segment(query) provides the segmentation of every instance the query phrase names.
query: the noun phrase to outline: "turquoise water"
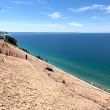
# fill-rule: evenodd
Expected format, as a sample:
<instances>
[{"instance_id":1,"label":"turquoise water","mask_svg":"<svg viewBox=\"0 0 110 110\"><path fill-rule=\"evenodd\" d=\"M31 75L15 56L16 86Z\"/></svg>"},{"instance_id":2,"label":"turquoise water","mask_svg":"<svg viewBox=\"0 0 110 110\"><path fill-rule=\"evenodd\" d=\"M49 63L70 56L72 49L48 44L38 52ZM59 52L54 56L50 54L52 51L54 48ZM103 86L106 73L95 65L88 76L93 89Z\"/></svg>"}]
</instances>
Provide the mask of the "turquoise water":
<instances>
[{"instance_id":1,"label":"turquoise water","mask_svg":"<svg viewBox=\"0 0 110 110\"><path fill-rule=\"evenodd\" d=\"M12 33L11 31L10 35L17 39L19 47L22 47L26 49L35 56L38 55L39 55L44 59L46 60L47 59L49 63L54 65L61 69L88 82L93 84L110 92L110 34L104 33L79 33L24 33L26 32L20 33Z\"/></svg>"}]
</instances>

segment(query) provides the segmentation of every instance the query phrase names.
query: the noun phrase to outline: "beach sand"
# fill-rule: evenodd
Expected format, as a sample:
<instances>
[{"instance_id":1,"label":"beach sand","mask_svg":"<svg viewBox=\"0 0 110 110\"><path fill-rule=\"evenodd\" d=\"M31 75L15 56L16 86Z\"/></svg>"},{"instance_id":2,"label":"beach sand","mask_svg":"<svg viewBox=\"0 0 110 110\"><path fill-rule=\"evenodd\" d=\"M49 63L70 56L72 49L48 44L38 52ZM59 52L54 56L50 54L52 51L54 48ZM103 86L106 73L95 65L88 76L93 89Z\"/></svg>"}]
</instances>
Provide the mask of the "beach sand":
<instances>
[{"instance_id":1,"label":"beach sand","mask_svg":"<svg viewBox=\"0 0 110 110\"><path fill-rule=\"evenodd\" d=\"M4 41L0 41L0 48L2 49L3 53L4 54L0 54L0 110L110 110L110 93L109 93L83 81L82 80L71 75L45 62L40 60L16 47L9 44L2 42ZM6 56L6 51L11 51L11 56ZM47 67L53 68L53 72L45 69ZM24 59L26 54L27 54L28 58L28 60Z\"/></svg>"}]
</instances>

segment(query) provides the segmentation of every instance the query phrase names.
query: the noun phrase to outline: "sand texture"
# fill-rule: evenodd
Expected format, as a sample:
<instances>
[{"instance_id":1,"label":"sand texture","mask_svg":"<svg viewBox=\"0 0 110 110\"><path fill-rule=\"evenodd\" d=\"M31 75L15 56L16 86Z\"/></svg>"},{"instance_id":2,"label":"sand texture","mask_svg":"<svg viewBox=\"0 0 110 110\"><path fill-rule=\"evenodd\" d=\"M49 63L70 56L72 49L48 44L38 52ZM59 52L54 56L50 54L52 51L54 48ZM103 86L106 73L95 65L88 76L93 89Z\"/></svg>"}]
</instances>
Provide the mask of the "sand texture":
<instances>
[{"instance_id":1,"label":"sand texture","mask_svg":"<svg viewBox=\"0 0 110 110\"><path fill-rule=\"evenodd\" d=\"M4 54L0 54L0 110L110 110L110 93L104 91L79 79L47 63L38 59L33 56L26 53L18 48L6 43L5 43L3 47L3 41L0 41L0 48L2 48ZM5 51L10 51L12 52L11 56L9 56L3 55L7 52ZM49 67L53 69L53 72L49 71L44 68ZM26 54L28 55L28 60L24 59Z\"/></svg>"}]
</instances>

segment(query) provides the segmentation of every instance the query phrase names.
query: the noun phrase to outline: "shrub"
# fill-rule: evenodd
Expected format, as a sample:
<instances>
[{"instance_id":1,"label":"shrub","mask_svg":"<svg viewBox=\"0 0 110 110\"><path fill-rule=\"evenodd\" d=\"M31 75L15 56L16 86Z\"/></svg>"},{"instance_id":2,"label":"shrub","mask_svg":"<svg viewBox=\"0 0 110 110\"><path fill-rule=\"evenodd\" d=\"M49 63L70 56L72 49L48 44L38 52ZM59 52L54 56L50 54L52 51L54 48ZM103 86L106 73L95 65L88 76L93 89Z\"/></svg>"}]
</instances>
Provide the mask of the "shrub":
<instances>
[{"instance_id":1,"label":"shrub","mask_svg":"<svg viewBox=\"0 0 110 110\"><path fill-rule=\"evenodd\" d=\"M0 53L2 53L1 47L0 49Z\"/></svg>"},{"instance_id":2,"label":"shrub","mask_svg":"<svg viewBox=\"0 0 110 110\"><path fill-rule=\"evenodd\" d=\"M42 59L40 55L37 55L36 57L41 60L48 62L47 58L45 61L43 58Z\"/></svg>"},{"instance_id":3,"label":"shrub","mask_svg":"<svg viewBox=\"0 0 110 110\"><path fill-rule=\"evenodd\" d=\"M37 58L43 60L39 54L37 57L36 55Z\"/></svg>"},{"instance_id":4,"label":"shrub","mask_svg":"<svg viewBox=\"0 0 110 110\"><path fill-rule=\"evenodd\" d=\"M19 48L22 50L28 53L29 53L29 51L23 48Z\"/></svg>"},{"instance_id":5,"label":"shrub","mask_svg":"<svg viewBox=\"0 0 110 110\"><path fill-rule=\"evenodd\" d=\"M6 35L5 40L5 42L7 42L15 46L17 46L17 40L12 37L11 37L8 35Z\"/></svg>"},{"instance_id":6,"label":"shrub","mask_svg":"<svg viewBox=\"0 0 110 110\"><path fill-rule=\"evenodd\" d=\"M5 39L1 36L0 35L0 40L3 39Z\"/></svg>"}]
</instances>

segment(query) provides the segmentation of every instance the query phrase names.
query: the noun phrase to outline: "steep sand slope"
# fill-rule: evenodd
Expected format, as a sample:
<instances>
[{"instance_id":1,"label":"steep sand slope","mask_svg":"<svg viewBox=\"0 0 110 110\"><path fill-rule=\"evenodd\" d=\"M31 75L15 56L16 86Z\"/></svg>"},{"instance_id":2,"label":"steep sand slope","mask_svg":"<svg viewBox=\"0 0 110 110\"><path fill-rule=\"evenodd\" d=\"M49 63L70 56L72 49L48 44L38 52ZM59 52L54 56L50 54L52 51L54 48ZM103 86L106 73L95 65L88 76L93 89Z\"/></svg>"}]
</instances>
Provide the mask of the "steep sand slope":
<instances>
[{"instance_id":1,"label":"steep sand slope","mask_svg":"<svg viewBox=\"0 0 110 110\"><path fill-rule=\"evenodd\" d=\"M87 83L81 80L62 71L55 67L35 58L34 56L29 55L29 60L21 59L22 58L10 56L0 55L0 110L110 110L110 94ZM8 44L9 49L10 49L20 55L20 51L23 56L27 53L20 50L16 47L14 47ZM45 69L47 66L51 67L54 71L55 72L50 72ZM62 83L62 80L65 80L66 83Z\"/></svg>"}]
</instances>

